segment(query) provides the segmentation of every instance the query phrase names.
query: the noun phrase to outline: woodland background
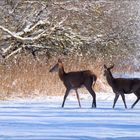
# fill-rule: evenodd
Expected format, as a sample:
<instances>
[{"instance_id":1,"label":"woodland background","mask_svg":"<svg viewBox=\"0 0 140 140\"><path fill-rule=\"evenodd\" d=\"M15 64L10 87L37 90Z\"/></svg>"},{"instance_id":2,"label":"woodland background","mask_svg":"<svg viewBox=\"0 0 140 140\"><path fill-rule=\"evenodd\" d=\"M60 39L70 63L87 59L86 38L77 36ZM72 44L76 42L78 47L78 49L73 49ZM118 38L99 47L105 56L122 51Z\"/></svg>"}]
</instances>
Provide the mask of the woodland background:
<instances>
[{"instance_id":1,"label":"woodland background","mask_svg":"<svg viewBox=\"0 0 140 140\"><path fill-rule=\"evenodd\" d=\"M0 98L3 99L19 97L21 98L28 97L33 97L41 95L62 95L65 89L63 85L60 81L57 74L50 74L49 69L56 63L58 58L61 58L64 64L66 72L71 71L90 69L98 76L97 86L95 87L96 91L105 91L109 89L103 76L103 65L106 64L108 65L114 63L115 67L113 72L130 72L139 71L140 63L140 38L140 0L129 1L131 0L1 0L0 3Z\"/></svg>"}]
</instances>

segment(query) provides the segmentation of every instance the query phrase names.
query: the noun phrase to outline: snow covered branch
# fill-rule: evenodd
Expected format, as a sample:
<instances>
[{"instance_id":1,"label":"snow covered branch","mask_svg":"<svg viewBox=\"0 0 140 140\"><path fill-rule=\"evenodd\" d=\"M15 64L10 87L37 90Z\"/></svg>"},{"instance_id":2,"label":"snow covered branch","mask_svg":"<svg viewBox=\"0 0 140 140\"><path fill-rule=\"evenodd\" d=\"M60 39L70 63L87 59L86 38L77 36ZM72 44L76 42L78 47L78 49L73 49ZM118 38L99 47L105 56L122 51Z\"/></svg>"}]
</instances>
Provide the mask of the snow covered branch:
<instances>
[{"instance_id":1,"label":"snow covered branch","mask_svg":"<svg viewBox=\"0 0 140 140\"><path fill-rule=\"evenodd\" d=\"M35 25L31 26L32 25L27 26L23 31L18 33L12 32L8 29L0 25L0 29L1 29L16 39L20 41L34 41L39 39L44 36L48 36L54 31L55 31L56 28L60 28L62 24L67 18L66 16L65 18L64 18L58 23L49 29L44 30L42 29L41 33L40 33L37 35L33 37L22 37L22 35L26 34L31 32L38 26L49 24L50 26L50 22L46 21L48 20L41 21L43 20L38 21ZM48 33L47 32L46 34L47 30L51 31Z\"/></svg>"},{"instance_id":2,"label":"snow covered branch","mask_svg":"<svg viewBox=\"0 0 140 140\"><path fill-rule=\"evenodd\" d=\"M50 23L48 19L38 21L38 22L34 24L30 24L26 26L23 30L24 31L16 32L18 33L14 32L13 32L1 25L0 24L0 29L8 34L8 38L6 39L9 39L9 35L15 39L13 40L15 40L22 43L26 44L30 43L29 44L33 43L33 44L38 40L39 40L43 37L47 38L46 39L51 37L51 36L56 30L60 29L62 25L66 20L68 16L67 16L63 18L61 18L63 19L58 22L54 24ZM9 52L8 56L4 58L8 58L13 55L19 52L20 52L20 51L22 47L19 47L19 49L14 50L15 46L13 45L8 45L10 46L6 48L2 48L3 54L7 54L5 53ZM29 45L33 47L39 46L37 44L35 45ZM47 48L46 46L45 48Z\"/></svg>"}]
</instances>

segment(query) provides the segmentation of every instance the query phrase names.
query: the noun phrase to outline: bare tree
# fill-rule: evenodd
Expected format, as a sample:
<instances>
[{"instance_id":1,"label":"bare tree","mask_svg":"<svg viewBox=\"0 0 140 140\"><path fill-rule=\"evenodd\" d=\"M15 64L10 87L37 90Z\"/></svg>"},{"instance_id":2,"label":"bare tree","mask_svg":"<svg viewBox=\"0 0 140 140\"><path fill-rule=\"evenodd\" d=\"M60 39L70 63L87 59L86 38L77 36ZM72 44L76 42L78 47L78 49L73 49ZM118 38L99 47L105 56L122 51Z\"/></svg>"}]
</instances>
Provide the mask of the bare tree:
<instances>
[{"instance_id":1,"label":"bare tree","mask_svg":"<svg viewBox=\"0 0 140 140\"><path fill-rule=\"evenodd\" d=\"M139 47L139 32L138 34L139 26L139 20L140 18L138 8L139 10L140 1L122 1L124 0L116 1L79 1L81 0L73 1L66 1L48 0L50 1L42 0L37 1L35 0L2 0L0 3L0 15L1 19L0 24L0 35L1 53L4 58L8 58L22 51L30 51L34 55L40 50L46 51L52 54L56 52L69 53L75 53L76 55L95 56L95 58L101 57L102 59L113 60L117 58L117 61L124 59L124 60L129 62L129 59L125 56L132 58L136 53L135 49Z\"/></svg>"}]
</instances>

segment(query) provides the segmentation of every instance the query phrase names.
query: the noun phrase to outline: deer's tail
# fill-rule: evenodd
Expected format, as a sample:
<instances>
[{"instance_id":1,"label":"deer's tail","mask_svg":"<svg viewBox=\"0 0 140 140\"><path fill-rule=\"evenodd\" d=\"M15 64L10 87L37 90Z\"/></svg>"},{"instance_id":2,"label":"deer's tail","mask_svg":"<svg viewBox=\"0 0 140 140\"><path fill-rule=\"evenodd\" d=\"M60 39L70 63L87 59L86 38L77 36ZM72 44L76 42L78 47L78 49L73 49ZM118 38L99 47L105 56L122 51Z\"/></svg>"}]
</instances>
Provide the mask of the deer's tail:
<instances>
[{"instance_id":1,"label":"deer's tail","mask_svg":"<svg viewBox=\"0 0 140 140\"><path fill-rule=\"evenodd\" d=\"M93 86L94 87L97 80L97 76L95 74L91 75L93 76L93 83L94 81Z\"/></svg>"}]
</instances>

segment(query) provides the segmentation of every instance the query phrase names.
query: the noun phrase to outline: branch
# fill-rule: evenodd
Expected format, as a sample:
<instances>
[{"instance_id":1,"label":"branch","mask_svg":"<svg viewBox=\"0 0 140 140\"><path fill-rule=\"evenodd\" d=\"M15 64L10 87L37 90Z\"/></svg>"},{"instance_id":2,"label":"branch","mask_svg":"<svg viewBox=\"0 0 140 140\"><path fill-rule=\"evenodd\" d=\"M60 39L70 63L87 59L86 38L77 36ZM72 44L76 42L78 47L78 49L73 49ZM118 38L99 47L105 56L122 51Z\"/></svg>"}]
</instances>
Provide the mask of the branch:
<instances>
[{"instance_id":1,"label":"branch","mask_svg":"<svg viewBox=\"0 0 140 140\"><path fill-rule=\"evenodd\" d=\"M47 34L45 34L46 30L41 32L41 33L37 35L34 37L23 37L19 36L24 34L20 33L22 32L18 33L12 32L6 28L0 25L0 29L1 29L10 35L18 40L23 42L24 41L35 41L41 38L42 37L46 36L49 37L55 29L61 26L63 22L67 19L68 16L62 19L62 20L53 27L51 28L49 33ZM43 25L47 23L50 23L46 21L46 20L44 21L40 21L36 23L33 27L29 28L24 28L26 29L24 33L30 32L34 29L39 25Z\"/></svg>"},{"instance_id":2,"label":"branch","mask_svg":"<svg viewBox=\"0 0 140 140\"><path fill-rule=\"evenodd\" d=\"M6 54L9 50L13 48L13 46L11 44L9 47L5 48L1 48L3 54Z\"/></svg>"},{"instance_id":3,"label":"branch","mask_svg":"<svg viewBox=\"0 0 140 140\"><path fill-rule=\"evenodd\" d=\"M0 29L1 29L9 34L15 38L22 40L22 37L21 37L17 35L16 34L16 33L11 32L11 31L4 27L0 25Z\"/></svg>"},{"instance_id":4,"label":"branch","mask_svg":"<svg viewBox=\"0 0 140 140\"><path fill-rule=\"evenodd\" d=\"M4 58L7 59L17 53L21 51L22 49L22 47L21 47L16 50L12 52L8 55Z\"/></svg>"},{"instance_id":5,"label":"branch","mask_svg":"<svg viewBox=\"0 0 140 140\"><path fill-rule=\"evenodd\" d=\"M43 34L47 31L43 31L38 35L34 37L22 37L13 32L12 32L4 27L0 25L0 29L1 29L9 34L13 37L17 39L17 40L24 41L34 41L38 39L43 36Z\"/></svg>"},{"instance_id":6,"label":"branch","mask_svg":"<svg viewBox=\"0 0 140 140\"><path fill-rule=\"evenodd\" d=\"M14 13L16 8L17 8L20 2L17 2L14 7L9 13L10 14Z\"/></svg>"},{"instance_id":7,"label":"branch","mask_svg":"<svg viewBox=\"0 0 140 140\"><path fill-rule=\"evenodd\" d=\"M50 21L49 23L48 19L44 20L41 20L36 23L37 24L31 25L33 24L29 24L23 29L24 30L16 33L14 33L10 31L4 27L0 25L0 29L1 29L11 35L9 36L9 35L3 37L4 40L9 39L7 38L11 38L10 37L11 36L20 40L20 39L23 40L25 40L20 36L22 36L33 31L34 30L39 26L42 25L40 26L48 24L49 25L50 25Z\"/></svg>"},{"instance_id":8,"label":"branch","mask_svg":"<svg viewBox=\"0 0 140 140\"><path fill-rule=\"evenodd\" d=\"M49 23L48 19L44 19L46 20L41 20L36 23L37 24L31 25L33 24L29 24L23 29L24 30L15 34L18 36L22 36L23 35L31 32L39 26L46 25L46 24L50 25L50 21ZM0 28L1 28L1 27L0 26ZM3 26L3 28L4 28L4 27ZM8 29L7 28L7 30L8 30Z\"/></svg>"}]
</instances>

